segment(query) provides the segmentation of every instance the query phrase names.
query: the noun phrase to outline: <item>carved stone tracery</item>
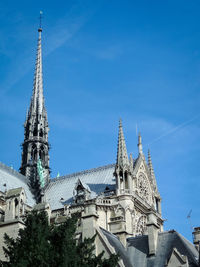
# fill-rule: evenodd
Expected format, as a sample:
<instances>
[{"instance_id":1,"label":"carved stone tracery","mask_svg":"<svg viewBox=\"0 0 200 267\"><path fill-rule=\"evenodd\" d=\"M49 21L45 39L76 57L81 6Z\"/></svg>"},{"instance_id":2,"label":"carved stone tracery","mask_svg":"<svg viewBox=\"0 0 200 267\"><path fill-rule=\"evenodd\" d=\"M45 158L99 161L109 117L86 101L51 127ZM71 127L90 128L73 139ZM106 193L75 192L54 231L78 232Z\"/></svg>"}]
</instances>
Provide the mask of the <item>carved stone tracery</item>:
<instances>
[{"instance_id":1,"label":"carved stone tracery","mask_svg":"<svg viewBox=\"0 0 200 267\"><path fill-rule=\"evenodd\" d=\"M145 215L142 215L138 220L136 228L136 232L135 235L143 235L145 233L146 229L146 223L147 219Z\"/></svg>"},{"instance_id":2,"label":"carved stone tracery","mask_svg":"<svg viewBox=\"0 0 200 267\"><path fill-rule=\"evenodd\" d=\"M143 173L140 172L138 176L137 183L137 187L138 195L149 204L153 203L152 202L151 192L149 183L146 177Z\"/></svg>"}]
</instances>

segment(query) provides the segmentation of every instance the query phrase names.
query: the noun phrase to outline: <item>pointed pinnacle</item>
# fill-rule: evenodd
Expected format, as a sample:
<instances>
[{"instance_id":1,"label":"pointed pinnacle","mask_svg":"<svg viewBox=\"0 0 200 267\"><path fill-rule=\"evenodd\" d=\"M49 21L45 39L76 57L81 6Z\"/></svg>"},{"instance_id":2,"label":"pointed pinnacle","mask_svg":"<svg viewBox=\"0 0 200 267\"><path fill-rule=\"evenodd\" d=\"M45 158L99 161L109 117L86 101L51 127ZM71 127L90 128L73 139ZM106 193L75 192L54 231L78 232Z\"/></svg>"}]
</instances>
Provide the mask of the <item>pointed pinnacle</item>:
<instances>
[{"instance_id":1,"label":"pointed pinnacle","mask_svg":"<svg viewBox=\"0 0 200 267\"><path fill-rule=\"evenodd\" d=\"M40 27L38 30L39 34L37 48L36 62L35 67L34 82L33 87L33 91L31 101L30 109L30 113L42 113L43 106L44 106L43 87L42 67L42 58L41 39L41 34L42 30Z\"/></svg>"},{"instance_id":2,"label":"pointed pinnacle","mask_svg":"<svg viewBox=\"0 0 200 267\"><path fill-rule=\"evenodd\" d=\"M138 150L139 154L143 154L142 146L142 142L141 133L139 133L138 138Z\"/></svg>"},{"instance_id":3,"label":"pointed pinnacle","mask_svg":"<svg viewBox=\"0 0 200 267\"><path fill-rule=\"evenodd\" d=\"M129 157L130 167L132 171L133 169L133 159L132 154L131 152Z\"/></svg>"},{"instance_id":4,"label":"pointed pinnacle","mask_svg":"<svg viewBox=\"0 0 200 267\"><path fill-rule=\"evenodd\" d=\"M150 151L148 148L148 164L151 175L154 175L154 172L151 158Z\"/></svg>"},{"instance_id":5,"label":"pointed pinnacle","mask_svg":"<svg viewBox=\"0 0 200 267\"><path fill-rule=\"evenodd\" d=\"M149 170L153 185L155 193L156 192L158 192L156 180L153 167L150 153L150 150L148 150L148 164Z\"/></svg>"},{"instance_id":6,"label":"pointed pinnacle","mask_svg":"<svg viewBox=\"0 0 200 267\"><path fill-rule=\"evenodd\" d=\"M129 165L129 163L127 151L125 141L124 135L123 132L122 121L120 118L119 123L119 127L118 142L117 159L117 165L123 168L125 165Z\"/></svg>"}]
</instances>

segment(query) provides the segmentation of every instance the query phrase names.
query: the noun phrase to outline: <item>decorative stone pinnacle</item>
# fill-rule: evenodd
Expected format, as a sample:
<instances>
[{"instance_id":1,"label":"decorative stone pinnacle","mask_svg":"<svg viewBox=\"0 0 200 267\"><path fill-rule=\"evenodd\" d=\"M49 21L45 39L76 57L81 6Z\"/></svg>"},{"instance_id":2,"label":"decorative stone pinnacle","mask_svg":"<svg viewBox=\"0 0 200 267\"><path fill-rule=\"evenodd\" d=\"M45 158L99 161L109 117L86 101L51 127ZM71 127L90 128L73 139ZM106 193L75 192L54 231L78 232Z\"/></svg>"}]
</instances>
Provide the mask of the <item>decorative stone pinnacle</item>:
<instances>
[{"instance_id":1,"label":"decorative stone pinnacle","mask_svg":"<svg viewBox=\"0 0 200 267\"><path fill-rule=\"evenodd\" d=\"M133 172L133 160L132 153L130 153L129 160L130 164L130 168Z\"/></svg>"},{"instance_id":2,"label":"decorative stone pinnacle","mask_svg":"<svg viewBox=\"0 0 200 267\"><path fill-rule=\"evenodd\" d=\"M153 185L154 189L155 193L156 192L158 191L157 186L157 185L156 181L153 167L150 153L150 151L148 148L148 166L149 170Z\"/></svg>"},{"instance_id":3,"label":"decorative stone pinnacle","mask_svg":"<svg viewBox=\"0 0 200 267\"><path fill-rule=\"evenodd\" d=\"M150 151L148 148L148 162L149 170L152 176L153 174L154 176L154 172L151 158Z\"/></svg>"},{"instance_id":4,"label":"decorative stone pinnacle","mask_svg":"<svg viewBox=\"0 0 200 267\"><path fill-rule=\"evenodd\" d=\"M122 121L120 118L119 123L119 127L118 142L117 159L117 166L121 167L122 169L125 165L129 165L129 161L126 147L124 135L123 132Z\"/></svg>"},{"instance_id":5,"label":"decorative stone pinnacle","mask_svg":"<svg viewBox=\"0 0 200 267\"><path fill-rule=\"evenodd\" d=\"M139 154L143 154L142 143L141 133L139 133L138 138L138 150Z\"/></svg>"}]
</instances>

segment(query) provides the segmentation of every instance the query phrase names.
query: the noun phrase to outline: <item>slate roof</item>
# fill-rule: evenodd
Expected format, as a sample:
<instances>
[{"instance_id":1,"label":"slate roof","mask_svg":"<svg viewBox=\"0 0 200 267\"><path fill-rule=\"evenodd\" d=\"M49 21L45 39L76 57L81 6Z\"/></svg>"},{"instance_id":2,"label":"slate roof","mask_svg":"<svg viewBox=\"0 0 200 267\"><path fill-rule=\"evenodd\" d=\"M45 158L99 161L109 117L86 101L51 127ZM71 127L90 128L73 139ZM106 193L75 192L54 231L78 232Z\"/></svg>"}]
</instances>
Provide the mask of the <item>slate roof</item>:
<instances>
[{"instance_id":1,"label":"slate roof","mask_svg":"<svg viewBox=\"0 0 200 267\"><path fill-rule=\"evenodd\" d=\"M88 186L91 192L91 198L99 194L105 190L106 186L113 185L115 184L115 177L113 176L115 165L111 164L112 165L108 165L101 167L97 168L68 175L57 178L51 179L49 184L46 189L45 193L46 201L50 203L51 209L57 209L62 208L64 204L69 203L73 201L73 191L79 178L80 181Z\"/></svg>"},{"instance_id":2,"label":"slate roof","mask_svg":"<svg viewBox=\"0 0 200 267\"><path fill-rule=\"evenodd\" d=\"M182 255L186 255L188 258L190 267L198 266L198 253L194 246L186 239L180 234L173 230L171 231L159 233L158 238L157 250L155 256L148 257L148 237L145 235L127 239L128 247L128 252L129 258L133 266L148 267L164 267L166 263L171 255L173 248L176 248Z\"/></svg>"},{"instance_id":3,"label":"slate roof","mask_svg":"<svg viewBox=\"0 0 200 267\"><path fill-rule=\"evenodd\" d=\"M119 255L123 262L126 267L130 267L134 266L132 265L130 260L128 256L128 254L126 250L118 238L118 237L106 230L100 227L100 229L102 232L106 237L111 246L115 249L116 254L120 254ZM133 265L136 266L141 266L139 265Z\"/></svg>"},{"instance_id":4,"label":"slate roof","mask_svg":"<svg viewBox=\"0 0 200 267\"><path fill-rule=\"evenodd\" d=\"M27 198L27 204L31 206L32 206L36 203L35 202L34 198L27 184L27 180L25 176L22 175L10 167L7 166L0 162L0 191L5 192L5 188L7 190L19 188L21 187L25 190Z\"/></svg>"}]
</instances>

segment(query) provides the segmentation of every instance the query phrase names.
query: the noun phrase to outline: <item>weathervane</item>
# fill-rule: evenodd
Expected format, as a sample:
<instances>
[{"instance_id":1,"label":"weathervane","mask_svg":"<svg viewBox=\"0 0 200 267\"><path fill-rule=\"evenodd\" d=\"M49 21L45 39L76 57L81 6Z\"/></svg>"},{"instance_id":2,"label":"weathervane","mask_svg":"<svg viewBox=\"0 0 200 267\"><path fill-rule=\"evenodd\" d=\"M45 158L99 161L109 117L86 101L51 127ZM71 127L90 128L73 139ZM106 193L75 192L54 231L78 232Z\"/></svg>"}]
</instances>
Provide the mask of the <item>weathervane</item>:
<instances>
[{"instance_id":1,"label":"weathervane","mask_svg":"<svg viewBox=\"0 0 200 267\"><path fill-rule=\"evenodd\" d=\"M42 29L42 16L43 12L41 11L40 10L39 23L39 29Z\"/></svg>"}]
</instances>

